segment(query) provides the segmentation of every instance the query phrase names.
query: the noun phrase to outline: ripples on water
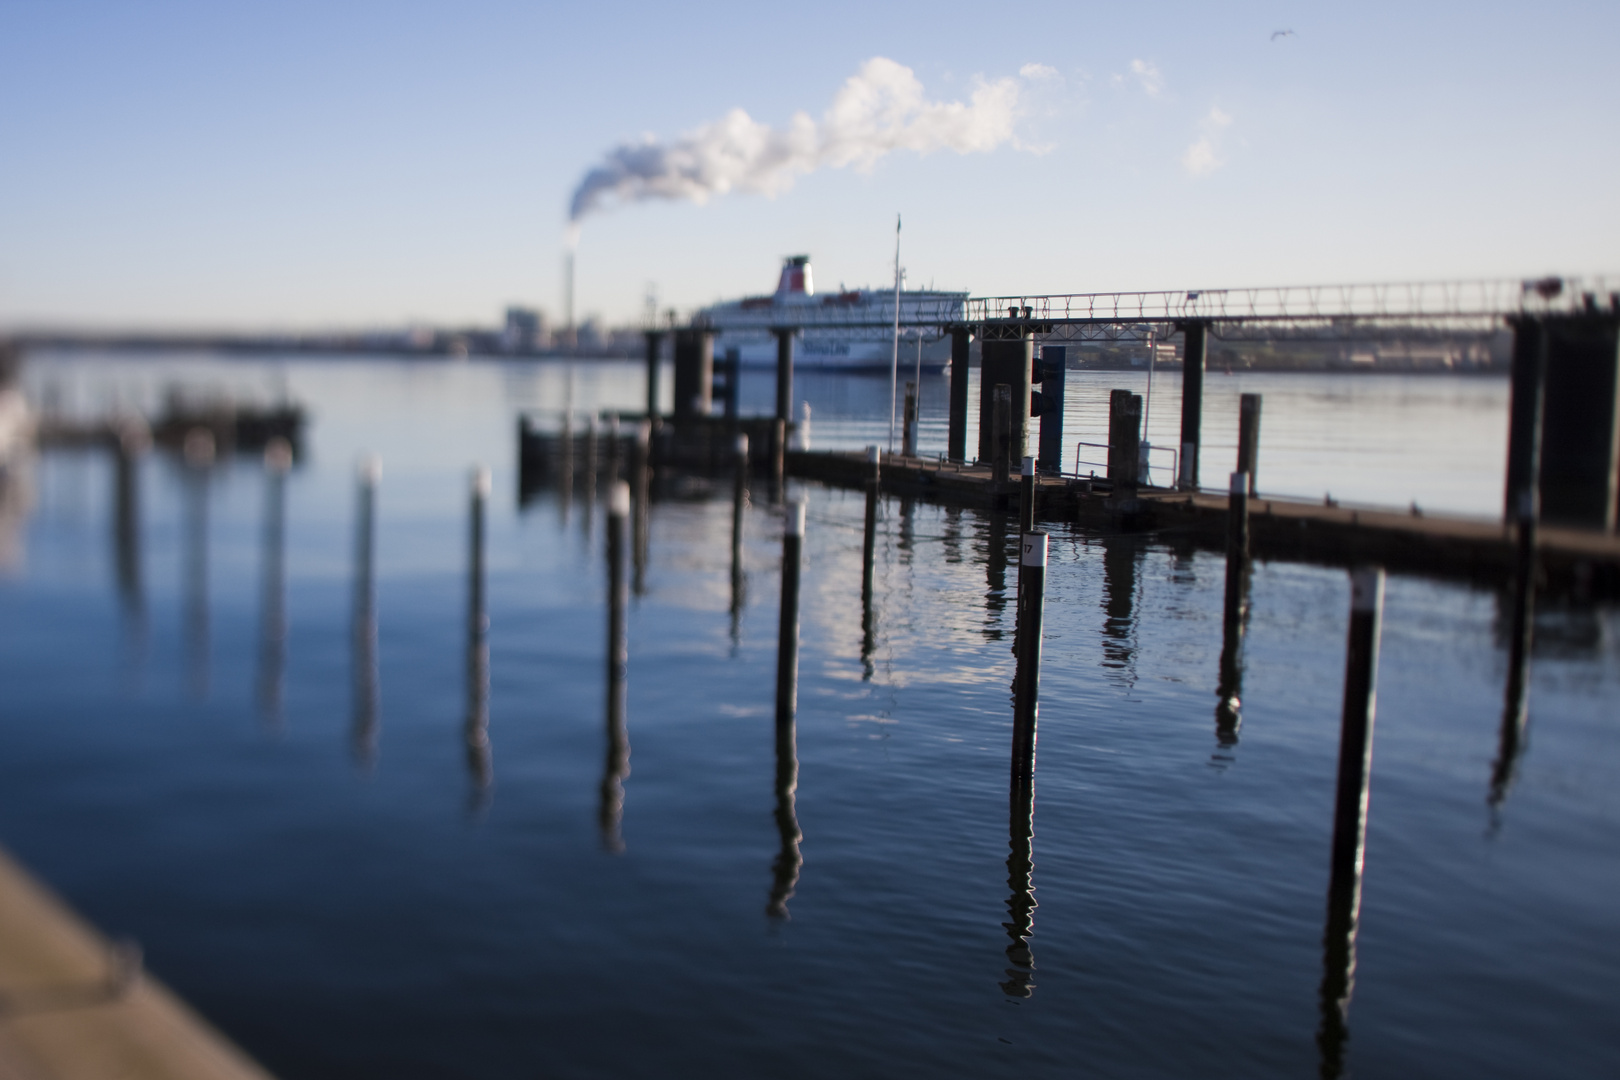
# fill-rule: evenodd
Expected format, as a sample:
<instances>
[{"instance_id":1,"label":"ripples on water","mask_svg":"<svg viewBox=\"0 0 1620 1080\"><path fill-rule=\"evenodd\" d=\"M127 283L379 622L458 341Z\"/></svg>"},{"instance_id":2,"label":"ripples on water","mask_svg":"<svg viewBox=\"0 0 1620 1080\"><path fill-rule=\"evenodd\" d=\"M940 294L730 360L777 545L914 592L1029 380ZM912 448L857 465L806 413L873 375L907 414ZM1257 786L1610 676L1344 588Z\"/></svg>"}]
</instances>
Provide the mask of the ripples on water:
<instances>
[{"instance_id":1,"label":"ripples on water","mask_svg":"<svg viewBox=\"0 0 1620 1080\"><path fill-rule=\"evenodd\" d=\"M567 374L553 365L116 363L37 365L29 377L152 395L173 373L271 393L279 377L315 410L310 455L281 482L247 459L198 474L157 456L139 466L139 555L119 552L113 464L99 455L55 451L38 462L23 561L0 585L0 837L101 927L141 939L154 971L282 1076L777 1075L1309 1075L1317 1071L1327 873L1348 591L1343 571L1277 562L1255 568L1237 734L1217 729L1223 564L1217 555L1148 538L1053 530L1038 766L1031 802L1008 790L1013 574L1005 519L889 499L882 510L872 622L862 624L860 495L810 487L797 737L779 745L772 723L780 521L756 489L734 574L729 495L656 503L630 620L629 701L621 744L606 719L604 508L579 487L515 506L512 431L517 408L635 408L641 385L633 365ZM1493 594L1393 576L1386 606L1364 895L1346 1061L1360 1075L1607 1075L1620 1068L1611 1004L1620 994L1620 786L1613 612L1555 612L1545 621L1531 689L1530 750L1504 803L1487 806L1505 671ZM1365 471L1407 479L1398 500L1493 487L1465 473L1499 474L1502 385L1470 380L1322 383L1279 375L1267 393L1261 475L1324 484L1320 467L1288 449L1330 413L1346 432L1399 429L1421 401L1429 447L1458 446L1459 469L1436 450L1405 471L1371 456ZM881 430L886 386L802 381L818 441L859 445ZM488 523L488 659L468 649L467 469L478 460L496 470ZM354 462L367 450L382 455L371 568L359 558ZM487 756L468 753L472 719L488 731ZM1158 380L1154 430L1176 396ZM1092 395L1069 387L1079 432ZM1457 499L1488 514L1496 491ZM770 377L744 378L763 406Z\"/></svg>"}]
</instances>

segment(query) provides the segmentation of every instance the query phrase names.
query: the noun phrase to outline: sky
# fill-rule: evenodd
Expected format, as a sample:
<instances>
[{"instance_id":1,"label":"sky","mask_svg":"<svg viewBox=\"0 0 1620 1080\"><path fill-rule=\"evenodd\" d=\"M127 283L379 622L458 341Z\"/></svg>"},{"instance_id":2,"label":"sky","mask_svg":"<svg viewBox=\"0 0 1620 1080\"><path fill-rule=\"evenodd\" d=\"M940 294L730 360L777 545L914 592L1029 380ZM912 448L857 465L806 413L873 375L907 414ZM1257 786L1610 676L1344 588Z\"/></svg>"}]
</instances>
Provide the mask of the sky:
<instances>
[{"instance_id":1,"label":"sky","mask_svg":"<svg viewBox=\"0 0 1620 1080\"><path fill-rule=\"evenodd\" d=\"M810 253L819 288L891 284L895 214L904 214L901 257L910 284L996 295L1581 274L1620 271L1620 63L1620 4L1608 3L1022 3L1018 5L862 3L370 3L0 0L0 327L265 330L495 324L509 303L561 314L565 232L580 181L622 147L689 148L743 110L742 144L809 146L782 169L723 174L703 202L609 190L578 223L577 312L620 323L639 318L648 291L678 310L772 288L782 256ZM920 96L879 150L847 150L848 123L832 115L863 71L911 79Z\"/></svg>"}]
</instances>

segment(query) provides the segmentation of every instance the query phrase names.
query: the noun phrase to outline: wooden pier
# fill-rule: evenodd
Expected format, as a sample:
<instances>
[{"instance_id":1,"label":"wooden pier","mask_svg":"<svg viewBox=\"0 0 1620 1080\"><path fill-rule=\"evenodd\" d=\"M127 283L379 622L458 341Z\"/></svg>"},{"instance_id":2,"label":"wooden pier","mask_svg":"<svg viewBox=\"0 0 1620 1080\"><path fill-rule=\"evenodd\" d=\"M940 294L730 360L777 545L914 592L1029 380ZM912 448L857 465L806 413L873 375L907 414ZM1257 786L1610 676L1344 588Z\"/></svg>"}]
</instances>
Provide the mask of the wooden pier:
<instances>
[{"instance_id":1,"label":"wooden pier","mask_svg":"<svg viewBox=\"0 0 1620 1080\"><path fill-rule=\"evenodd\" d=\"M1455 516L1353 507L1261 496L1250 501L1253 556L1264 559L1294 559L1340 566L1367 563L1490 584L1507 583L1514 571L1516 530L1499 522ZM1128 495L1104 479L1036 477L1034 517L1043 522L1072 522L1097 528L1180 535L1212 550L1225 550L1228 495L1142 487ZM1545 589L1552 594L1588 598L1620 598L1620 536L1590 530L1542 525L1538 540ZM963 465L926 458L889 457L882 462L881 483L883 491L953 505L1017 512L1019 497L1016 482L999 488L988 465ZM788 452L787 474L854 490L863 489L866 478L866 454L859 452Z\"/></svg>"},{"instance_id":2,"label":"wooden pier","mask_svg":"<svg viewBox=\"0 0 1620 1080\"><path fill-rule=\"evenodd\" d=\"M271 1080L267 1073L140 968L139 952L133 946L115 947L74 915L5 854L0 851L0 1080Z\"/></svg>"}]
</instances>

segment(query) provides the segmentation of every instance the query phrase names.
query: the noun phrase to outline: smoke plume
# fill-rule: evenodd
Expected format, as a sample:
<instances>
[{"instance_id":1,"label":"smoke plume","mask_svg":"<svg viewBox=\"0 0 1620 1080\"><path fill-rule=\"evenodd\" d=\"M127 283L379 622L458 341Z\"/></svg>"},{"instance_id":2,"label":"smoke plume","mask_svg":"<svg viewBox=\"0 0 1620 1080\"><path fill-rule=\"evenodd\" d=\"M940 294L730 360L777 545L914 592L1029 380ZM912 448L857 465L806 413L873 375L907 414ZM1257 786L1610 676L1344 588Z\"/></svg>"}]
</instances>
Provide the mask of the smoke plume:
<instances>
[{"instance_id":1,"label":"smoke plume","mask_svg":"<svg viewBox=\"0 0 1620 1080\"><path fill-rule=\"evenodd\" d=\"M894 61L875 56L844 83L819 122L800 111L781 129L756 121L740 108L668 143L653 139L617 146L581 180L571 199L569 240L576 239L578 221L614 202L629 203L653 199L705 201L710 197L736 191L773 195L789 189L797 177L825 167L869 170L891 151L907 149L923 154L946 148L963 154L988 151L1013 140L1025 79L1041 77L1045 70L987 81L981 79L967 103L929 101L914 71Z\"/></svg>"}]
</instances>

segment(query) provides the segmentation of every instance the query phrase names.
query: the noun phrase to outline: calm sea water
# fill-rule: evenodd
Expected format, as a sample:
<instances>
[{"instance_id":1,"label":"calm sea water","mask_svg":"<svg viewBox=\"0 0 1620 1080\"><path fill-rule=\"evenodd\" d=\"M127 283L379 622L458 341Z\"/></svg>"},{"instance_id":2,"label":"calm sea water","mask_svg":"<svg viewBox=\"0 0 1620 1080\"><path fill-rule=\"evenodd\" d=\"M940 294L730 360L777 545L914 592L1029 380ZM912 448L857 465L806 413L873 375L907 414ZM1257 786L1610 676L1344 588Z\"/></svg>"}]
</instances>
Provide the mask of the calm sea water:
<instances>
[{"instance_id":1,"label":"calm sea water","mask_svg":"<svg viewBox=\"0 0 1620 1080\"><path fill-rule=\"evenodd\" d=\"M170 382L307 402L314 414L308 455L285 483L284 581L265 586L271 485L256 460L231 460L200 476L159 455L141 465L140 587L119 591L109 461L93 452L44 455L0 601L0 839L107 932L139 938L154 972L282 1076L1034 1075L1291 1077L1313 1075L1348 589L1343 571L1281 562L1256 567L1239 740L1222 743L1214 728L1224 566L1217 554L1057 526L1052 540L1030 882L1008 847L1012 581L1003 519L892 500L882 509L874 648L862 649L860 497L809 485L794 818L781 817L772 713L781 522L760 491L746 515L740 610L734 617L729 497L669 499L652 506L648 567L629 616L629 765L618 822L602 819L606 750L604 505L550 491L518 507L512 437L516 411L637 407L639 367L314 361L275 363L79 356L35 362L27 384L70 409L156 399ZM1620 649L1613 610L1551 611L1543 621L1531 688L1530 747L1504 803L1487 805L1505 670L1495 595L1397 574L1388 585L1361 928L1346 1061L1355 1075L1588 1076L1620 1073L1612 1004L1620 995ZM1489 379L1213 376L1205 483L1221 482L1240 389L1266 394L1262 489L1492 513L1499 502L1506 387ZM466 755L466 472L475 461L494 467L489 539L489 779ZM366 451L384 459L377 518L376 683L353 646L354 461ZM801 379L819 446L886 439L887 381ZM1105 391L1130 375L1071 379L1071 432L1100 431ZM1151 436L1174 439L1176 383L1156 379ZM285 599L285 647L266 631L266 596ZM745 405L769 402L770 377L745 378ZM943 448L943 423L924 424L924 450ZM939 417L945 387L929 381L924 405Z\"/></svg>"}]
</instances>

